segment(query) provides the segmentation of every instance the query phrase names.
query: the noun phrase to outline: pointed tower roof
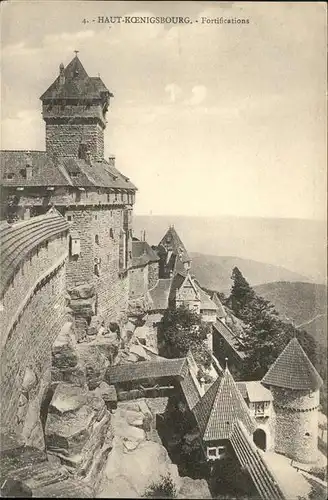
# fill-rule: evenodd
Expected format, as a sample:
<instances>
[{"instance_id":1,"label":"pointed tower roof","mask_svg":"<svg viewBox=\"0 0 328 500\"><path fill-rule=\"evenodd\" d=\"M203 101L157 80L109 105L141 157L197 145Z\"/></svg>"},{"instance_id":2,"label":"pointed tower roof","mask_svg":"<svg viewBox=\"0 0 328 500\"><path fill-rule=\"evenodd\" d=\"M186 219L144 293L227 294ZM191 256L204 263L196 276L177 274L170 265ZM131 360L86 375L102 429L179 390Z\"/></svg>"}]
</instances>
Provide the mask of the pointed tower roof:
<instances>
[{"instance_id":1,"label":"pointed tower roof","mask_svg":"<svg viewBox=\"0 0 328 500\"><path fill-rule=\"evenodd\" d=\"M317 390L323 383L322 379L295 337L288 344L270 368L261 381L264 385L281 387L283 388L297 390Z\"/></svg>"},{"instance_id":2,"label":"pointed tower roof","mask_svg":"<svg viewBox=\"0 0 328 500\"><path fill-rule=\"evenodd\" d=\"M163 245L162 246L167 250L180 257L181 262L190 262L191 260L185 247L177 233L174 226L170 226L164 237L162 239L159 244L159 246Z\"/></svg>"},{"instance_id":3,"label":"pointed tower roof","mask_svg":"<svg viewBox=\"0 0 328 500\"><path fill-rule=\"evenodd\" d=\"M216 292L214 292L211 299L217 307L218 308L217 315L220 318L226 317L227 315L225 310Z\"/></svg>"},{"instance_id":4,"label":"pointed tower roof","mask_svg":"<svg viewBox=\"0 0 328 500\"><path fill-rule=\"evenodd\" d=\"M223 377L216 380L193 409L194 414L204 441L212 441L225 439L229 439L231 433L236 422L241 421L244 425L249 433L253 433L256 427L255 423L250 414L247 406L227 366L226 368Z\"/></svg>"},{"instance_id":5,"label":"pointed tower roof","mask_svg":"<svg viewBox=\"0 0 328 500\"><path fill-rule=\"evenodd\" d=\"M77 55L76 55L68 65L64 68L63 64L60 65L60 71L57 78L40 98L43 101L52 100L60 98L73 99L79 99L83 98L90 99L94 99L101 98L104 93L111 97L114 96L108 90L102 81L100 77L89 77L80 60Z\"/></svg>"}]
</instances>

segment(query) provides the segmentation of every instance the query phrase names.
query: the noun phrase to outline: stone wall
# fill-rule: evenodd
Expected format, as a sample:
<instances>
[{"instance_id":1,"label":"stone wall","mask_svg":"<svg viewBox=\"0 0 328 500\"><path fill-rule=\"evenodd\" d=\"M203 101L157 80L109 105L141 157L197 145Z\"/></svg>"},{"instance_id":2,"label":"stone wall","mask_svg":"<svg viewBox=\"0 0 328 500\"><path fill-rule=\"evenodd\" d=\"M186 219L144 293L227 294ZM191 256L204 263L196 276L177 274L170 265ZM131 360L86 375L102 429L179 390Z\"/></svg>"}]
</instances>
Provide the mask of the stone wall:
<instances>
[{"instance_id":1,"label":"stone wall","mask_svg":"<svg viewBox=\"0 0 328 500\"><path fill-rule=\"evenodd\" d=\"M137 267L130 269L129 274L130 275L129 280L129 295L132 300L136 298L141 297L146 293L148 286L148 266L143 266Z\"/></svg>"},{"instance_id":2,"label":"stone wall","mask_svg":"<svg viewBox=\"0 0 328 500\"><path fill-rule=\"evenodd\" d=\"M158 281L159 277L159 266L158 262L153 262L148 265L148 288L150 289L154 287Z\"/></svg>"},{"instance_id":3,"label":"stone wall","mask_svg":"<svg viewBox=\"0 0 328 500\"><path fill-rule=\"evenodd\" d=\"M119 267L120 238L124 223L123 216L124 212L121 208L113 209L106 207L102 207L86 210L69 210L71 235L75 231L80 239L80 255L70 255L67 270L67 285L69 290L86 283L94 283L97 293L96 314L103 316L105 320L115 321L127 311L128 303L128 274L123 272Z\"/></svg>"},{"instance_id":4,"label":"stone wall","mask_svg":"<svg viewBox=\"0 0 328 500\"><path fill-rule=\"evenodd\" d=\"M12 330L9 336L1 354L1 422L3 428L22 433L25 423L25 419L31 400L39 397L38 393L44 377L51 364L51 347L53 342L58 335L64 321L65 307L65 266L61 265L51 277L46 278L34 289L29 301L19 320ZM35 381L31 388L32 394L23 385L27 367L34 373Z\"/></svg>"},{"instance_id":5,"label":"stone wall","mask_svg":"<svg viewBox=\"0 0 328 500\"><path fill-rule=\"evenodd\" d=\"M284 391L281 389L271 388L274 399L274 408L276 416L275 443L275 451L283 454L297 461L305 463L315 462L317 458L318 424L318 413L319 395L318 391L311 393L299 391Z\"/></svg>"},{"instance_id":6,"label":"stone wall","mask_svg":"<svg viewBox=\"0 0 328 500\"><path fill-rule=\"evenodd\" d=\"M22 261L11 283L7 289L2 301L2 311L1 318L2 326L1 345L3 345L12 326L25 302L29 299L35 287L41 278L51 270L62 264L67 256L67 236L63 234L49 241L45 241L43 244L36 247L26 260ZM51 282L51 289L55 295L61 292L62 286L62 282L54 278ZM22 318L19 323L22 323Z\"/></svg>"},{"instance_id":7,"label":"stone wall","mask_svg":"<svg viewBox=\"0 0 328 500\"><path fill-rule=\"evenodd\" d=\"M94 123L78 123L80 124L68 123L67 122L61 123L46 123L46 150L49 155L55 154L59 156L68 156L77 158L78 156L79 147L82 141L87 144L92 157L96 159L102 159L104 155L104 134L102 126L95 121Z\"/></svg>"}]
</instances>

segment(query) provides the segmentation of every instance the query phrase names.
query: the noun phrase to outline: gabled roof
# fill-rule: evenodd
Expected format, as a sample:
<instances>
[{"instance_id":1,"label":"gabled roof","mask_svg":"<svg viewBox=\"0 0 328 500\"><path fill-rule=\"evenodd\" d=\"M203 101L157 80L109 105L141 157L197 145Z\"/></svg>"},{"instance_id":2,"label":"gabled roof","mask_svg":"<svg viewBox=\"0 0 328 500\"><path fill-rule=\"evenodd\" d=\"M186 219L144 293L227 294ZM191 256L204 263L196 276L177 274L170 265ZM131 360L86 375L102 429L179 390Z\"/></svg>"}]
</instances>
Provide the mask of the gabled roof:
<instances>
[{"instance_id":1,"label":"gabled roof","mask_svg":"<svg viewBox=\"0 0 328 500\"><path fill-rule=\"evenodd\" d=\"M132 267L144 266L152 262L157 262L159 259L159 257L146 241L132 241Z\"/></svg>"},{"instance_id":2,"label":"gabled roof","mask_svg":"<svg viewBox=\"0 0 328 500\"><path fill-rule=\"evenodd\" d=\"M226 368L223 377L216 380L196 405L193 410L203 441L213 441L225 439L229 439L231 433L234 425L238 420L242 422L250 434L255 430L256 426L255 422L250 414L247 406L228 368Z\"/></svg>"},{"instance_id":3,"label":"gabled roof","mask_svg":"<svg viewBox=\"0 0 328 500\"><path fill-rule=\"evenodd\" d=\"M112 95L102 81L100 77L89 77L78 57L76 55L71 62L62 70L64 79L63 85L60 82L60 74L40 98L42 101L53 100L58 98L75 99L94 99L101 98L104 93L111 97Z\"/></svg>"},{"instance_id":4,"label":"gabled roof","mask_svg":"<svg viewBox=\"0 0 328 500\"><path fill-rule=\"evenodd\" d=\"M184 287L189 283L190 285L193 289L195 293L195 300L200 300L200 296L197 288L189 273L185 274L179 272L173 276L172 281L170 293L170 299L172 300L176 299L177 293Z\"/></svg>"},{"instance_id":5,"label":"gabled roof","mask_svg":"<svg viewBox=\"0 0 328 500\"><path fill-rule=\"evenodd\" d=\"M213 329L221 335L230 346L234 352L242 361L246 356L245 352L242 349L243 345L241 340L232 331L232 330L219 319L213 324Z\"/></svg>"},{"instance_id":6,"label":"gabled roof","mask_svg":"<svg viewBox=\"0 0 328 500\"><path fill-rule=\"evenodd\" d=\"M317 390L323 383L322 379L295 337L288 344L270 368L262 380L262 384L270 386L275 386L288 389L301 390Z\"/></svg>"},{"instance_id":7,"label":"gabled roof","mask_svg":"<svg viewBox=\"0 0 328 500\"><path fill-rule=\"evenodd\" d=\"M0 152L0 162L1 168L0 179L3 186L23 187L42 186L62 186L91 187L106 187L122 189L131 189L135 190L136 188L127 177L122 174L105 160L98 161L91 159L90 163L82 159L75 158L61 157L54 159L49 156L43 151L31 151L25 150L15 151L5 150ZM26 178L26 169L27 163L32 166L32 178Z\"/></svg>"},{"instance_id":8,"label":"gabled roof","mask_svg":"<svg viewBox=\"0 0 328 500\"><path fill-rule=\"evenodd\" d=\"M169 299L171 284L171 279L159 279L155 287L149 290L153 305L152 306L152 310L158 311L167 309L169 304Z\"/></svg>"},{"instance_id":9,"label":"gabled roof","mask_svg":"<svg viewBox=\"0 0 328 500\"><path fill-rule=\"evenodd\" d=\"M214 292L211 298L217 307L217 315L219 318L226 317L227 315L225 310L217 294L217 293Z\"/></svg>"},{"instance_id":10,"label":"gabled roof","mask_svg":"<svg viewBox=\"0 0 328 500\"><path fill-rule=\"evenodd\" d=\"M158 246L162 246L168 251L172 251L173 254L179 256L182 263L192 261L188 254L186 249L175 229L174 226L170 226L164 237L163 237Z\"/></svg>"},{"instance_id":11,"label":"gabled roof","mask_svg":"<svg viewBox=\"0 0 328 500\"><path fill-rule=\"evenodd\" d=\"M207 293L194 281L197 290L199 294L200 300L201 301L200 308L202 310L208 310L217 311L217 306Z\"/></svg>"},{"instance_id":12,"label":"gabled roof","mask_svg":"<svg viewBox=\"0 0 328 500\"><path fill-rule=\"evenodd\" d=\"M129 381L144 380L150 378L172 377L185 376L185 367L187 364L186 358L165 359L161 358L159 361L145 361L115 365L108 367L106 374L106 378L109 384L115 384Z\"/></svg>"},{"instance_id":13,"label":"gabled roof","mask_svg":"<svg viewBox=\"0 0 328 500\"><path fill-rule=\"evenodd\" d=\"M266 388L262 385L260 381L241 381L236 383L238 388L244 399L248 399L251 402L265 402L272 401L273 399L272 393Z\"/></svg>"}]
</instances>

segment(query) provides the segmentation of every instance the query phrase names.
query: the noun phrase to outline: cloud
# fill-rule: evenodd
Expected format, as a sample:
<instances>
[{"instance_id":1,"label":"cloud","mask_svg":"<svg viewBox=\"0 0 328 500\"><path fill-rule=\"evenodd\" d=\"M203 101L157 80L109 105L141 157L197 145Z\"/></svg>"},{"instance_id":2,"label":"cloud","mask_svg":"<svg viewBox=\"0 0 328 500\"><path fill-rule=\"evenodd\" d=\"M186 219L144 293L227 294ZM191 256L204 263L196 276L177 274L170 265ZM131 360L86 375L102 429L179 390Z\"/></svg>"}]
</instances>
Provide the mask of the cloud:
<instances>
[{"instance_id":1,"label":"cloud","mask_svg":"<svg viewBox=\"0 0 328 500\"><path fill-rule=\"evenodd\" d=\"M180 87L176 84L174 83L172 83L165 86L165 92L169 93L169 101L172 103L176 102L177 98L181 95L182 91Z\"/></svg>"},{"instance_id":2,"label":"cloud","mask_svg":"<svg viewBox=\"0 0 328 500\"><path fill-rule=\"evenodd\" d=\"M206 99L207 93L207 88L203 85L197 85L192 88L192 97L184 102L188 105L195 106L200 104Z\"/></svg>"}]
</instances>

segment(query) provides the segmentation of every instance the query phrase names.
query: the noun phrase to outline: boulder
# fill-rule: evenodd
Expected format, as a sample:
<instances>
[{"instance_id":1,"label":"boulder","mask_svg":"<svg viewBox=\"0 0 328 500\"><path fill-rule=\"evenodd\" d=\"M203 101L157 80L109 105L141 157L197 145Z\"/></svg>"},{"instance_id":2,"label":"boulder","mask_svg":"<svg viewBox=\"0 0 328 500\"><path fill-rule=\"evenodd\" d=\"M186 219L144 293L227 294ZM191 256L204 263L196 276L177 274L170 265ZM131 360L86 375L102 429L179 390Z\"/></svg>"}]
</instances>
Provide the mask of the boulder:
<instances>
[{"instance_id":1,"label":"boulder","mask_svg":"<svg viewBox=\"0 0 328 500\"><path fill-rule=\"evenodd\" d=\"M63 481L52 484L36 489L33 493L33 497L42 498L94 498L94 492L92 488L80 480L70 478Z\"/></svg>"},{"instance_id":2,"label":"boulder","mask_svg":"<svg viewBox=\"0 0 328 500\"><path fill-rule=\"evenodd\" d=\"M77 299L72 299L70 303L70 307L72 310L75 316L80 316L88 318L88 317L92 317L95 313L95 311L96 297L89 297L91 298L81 299L83 298Z\"/></svg>"},{"instance_id":3,"label":"boulder","mask_svg":"<svg viewBox=\"0 0 328 500\"><path fill-rule=\"evenodd\" d=\"M212 497L206 479L193 479L189 477L181 477L181 486L177 496L178 499L199 499L197 498L206 499L211 499Z\"/></svg>"},{"instance_id":4,"label":"boulder","mask_svg":"<svg viewBox=\"0 0 328 500\"><path fill-rule=\"evenodd\" d=\"M49 412L53 413L57 413L61 414L67 412L73 412L77 410L87 403L87 390L80 387L65 383L59 383L56 388L52 399L49 408Z\"/></svg>"},{"instance_id":5,"label":"boulder","mask_svg":"<svg viewBox=\"0 0 328 500\"><path fill-rule=\"evenodd\" d=\"M90 324L88 327L87 331L87 335L91 336L95 336L98 335L99 331L104 327L104 319L100 316L92 316Z\"/></svg>"},{"instance_id":6,"label":"boulder","mask_svg":"<svg viewBox=\"0 0 328 500\"><path fill-rule=\"evenodd\" d=\"M84 364L86 372L86 378L89 389L93 390L100 385L100 384L104 379L107 367L109 366L109 362L105 355L101 352L101 348L98 347L97 344L79 344L77 347L80 359Z\"/></svg>"},{"instance_id":7,"label":"boulder","mask_svg":"<svg viewBox=\"0 0 328 500\"><path fill-rule=\"evenodd\" d=\"M94 284L84 284L77 287L68 290L69 295L71 300L72 299L87 299L95 296L95 292L96 293Z\"/></svg>"},{"instance_id":8,"label":"boulder","mask_svg":"<svg viewBox=\"0 0 328 500\"><path fill-rule=\"evenodd\" d=\"M59 369L64 369L71 368L76 366L78 362L78 357L76 349L71 334L70 336L69 326L65 325L66 326L57 338L54 343L52 347L52 366Z\"/></svg>"},{"instance_id":9,"label":"boulder","mask_svg":"<svg viewBox=\"0 0 328 500\"><path fill-rule=\"evenodd\" d=\"M101 382L99 386L94 391L97 396L102 398L104 401L108 409L116 408L117 406L117 393L114 385L109 385L105 382Z\"/></svg>"},{"instance_id":10,"label":"boulder","mask_svg":"<svg viewBox=\"0 0 328 500\"><path fill-rule=\"evenodd\" d=\"M27 367L25 371L24 378L22 383L22 387L25 392L29 392L31 390L36 387L37 383L37 378L34 372L31 368Z\"/></svg>"}]
</instances>

